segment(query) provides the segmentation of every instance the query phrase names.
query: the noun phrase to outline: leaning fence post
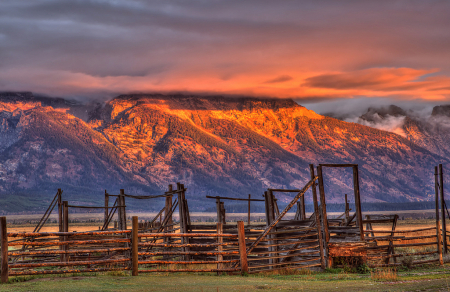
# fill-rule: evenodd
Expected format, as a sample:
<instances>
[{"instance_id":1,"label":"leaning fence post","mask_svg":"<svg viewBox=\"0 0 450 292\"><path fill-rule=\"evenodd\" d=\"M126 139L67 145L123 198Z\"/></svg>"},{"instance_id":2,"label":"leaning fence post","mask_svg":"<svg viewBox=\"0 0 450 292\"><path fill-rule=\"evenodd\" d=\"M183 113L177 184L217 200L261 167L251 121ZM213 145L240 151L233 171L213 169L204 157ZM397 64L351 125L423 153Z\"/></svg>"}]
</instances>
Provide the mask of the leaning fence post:
<instances>
[{"instance_id":1,"label":"leaning fence post","mask_svg":"<svg viewBox=\"0 0 450 292\"><path fill-rule=\"evenodd\" d=\"M131 237L132 243L132 276L137 276L138 274L138 216L133 216L132 219L132 239Z\"/></svg>"},{"instance_id":2,"label":"leaning fence post","mask_svg":"<svg viewBox=\"0 0 450 292\"><path fill-rule=\"evenodd\" d=\"M244 222L242 221L238 221L237 223L238 235L239 251L240 257L241 273L248 273L248 269L247 256L245 238L245 233Z\"/></svg>"},{"instance_id":3,"label":"leaning fence post","mask_svg":"<svg viewBox=\"0 0 450 292\"><path fill-rule=\"evenodd\" d=\"M8 249L7 232L6 217L0 217L0 229L1 251L1 282L4 283L8 282Z\"/></svg>"},{"instance_id":4,"label":"leaning fence post","mask_svg":"<svg viewBox=\"0 0 450 292\"><path fill-rule=\"evenodd\" d=\"M443 265L442 245L442 235L440 231L441 225L440 227L440 222L438 221L436 226L438 231L437 243L437 247L439 256L439 261L440 265Z\"/></svg>"}]
</instances>

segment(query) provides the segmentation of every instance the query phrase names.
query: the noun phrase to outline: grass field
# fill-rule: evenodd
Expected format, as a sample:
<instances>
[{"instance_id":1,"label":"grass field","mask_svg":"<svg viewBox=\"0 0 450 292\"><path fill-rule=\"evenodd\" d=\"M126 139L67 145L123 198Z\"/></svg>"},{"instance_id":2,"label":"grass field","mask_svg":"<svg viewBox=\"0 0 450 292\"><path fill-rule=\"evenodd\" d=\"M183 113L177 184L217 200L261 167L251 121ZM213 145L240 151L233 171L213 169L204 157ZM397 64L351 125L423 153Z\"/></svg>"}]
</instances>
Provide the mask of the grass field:
<instances>
[{"instance_id":1,"label":"grass field","mask_svg":"<svg viewBox=\"0 0 450 292\"><path fill-rule=\"evenodd\" d=\"M37 278L31 278L26 281L0 285L0 291L110 291L181 291L185 292L192 291L243 291L247 292L254 291L343 291L347 292L356 291L450 291L450 266L439 267L421 268L399 273L396 281L371 280L371 275L348 274L338 270L333 270L333 273L326 272L316 273L306 273L298 275L273 275L267 274L263 275L237 276L219 276L211 274L146 274L132 277L124 273L113 274L81 275L73 275Z\"/></svg>"}]
</instances>

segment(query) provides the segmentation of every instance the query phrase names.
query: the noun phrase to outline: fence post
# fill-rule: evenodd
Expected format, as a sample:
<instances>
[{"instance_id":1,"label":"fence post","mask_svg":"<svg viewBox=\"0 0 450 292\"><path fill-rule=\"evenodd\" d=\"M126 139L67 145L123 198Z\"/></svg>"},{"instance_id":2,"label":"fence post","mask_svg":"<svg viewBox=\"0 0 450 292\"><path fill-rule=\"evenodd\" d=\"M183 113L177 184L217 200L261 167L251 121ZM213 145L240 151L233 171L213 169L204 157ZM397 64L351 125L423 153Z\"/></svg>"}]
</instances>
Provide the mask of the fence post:
<instances>
[{"instance_id":1,"label":"fence post","mask_svg":"<svg viewBox=\"0 0 450 292\"><path fill-rule=\"evenodd\" d=\"M58 199L57 197L58 203L58 218L59 232L62 232L63 230L63 225L62 221L63 216L62 203L62 195L61 197L62 192L61 189L58 189Z\"/></svg>"},{"instance_id":2,"label":"fence post","mask_svg":"<svg viewBox=\"0 0 450 292\"><path fill-rule=\"evenodd\" d=\"M252 224L251 223L251 194L249 194L248 197L248 225Z\"/></svg>"},{"instance_id":3,"label":"fence post","mask_svg":"<svg viewBox=\"0 0 450 292\"><path fill-rule=\"evenodd\" d=\"M435 166L435 174L434 172L435 178L435 199L436 225L436 234L437 240L439 237L440 229L438 226L439 220L440 222L439 203L439 183L438 172L438 168L439 167Z\"/></svg>"},{"instance_id":4,"label":"fence post","mask_svg":"<svg viewBox=\"0 0 450 292\"><path fill-rule=\"evenodd\" d=\"M356 166L353 166L353 173L354 191L355 203L356 221L358 228L359 226L360 236L360 240L364 242L364 229L362 221L362 213L360 195L359 180L359 176L358 165L354 165Z\"/></svg>"},{"instance_id":5,"label":"fence post","mask_svg":"<svg viewBox=\"0 0 450 292\"><path fill-rule=\"evenodd\" d=\"M443 265L442 245L442 235L440 231L441 225L440 227L440 222L438 221L436 226L438 231L437 243L437 247L439 255L439 261L440 265Z\"/></svg>"},{"instance_id":6,"label":"fence post","mask_svg":"<svg viewBox=\"0 0 450 292\"><path fill-rule=\"evenodd\" d=\"M62 202L63 216L63 232L68 232L69 219L68 218L68 201L64 201ZM64 253L63 256L63 260L64 262L68 262L69 261L69 257L68 254ZM68 246L69 245L63 245L63 251L65 251L65 252L69 249ZM64 242L68 241L68 236L63 236L63 240Z\"/></svg>"},{"instance_id":7,"label":"fence post","mask_svg":"<svg viewBox=\"0 0 450 292\"><path fill-rule=\"evenodd\" d=\"M300 220L306 220L306 213L305 198L303 195L298 202L299 202L300 212Z\"/></svg>"},{"instance_id":8,"label":"fence post","mask_svg":"<svg viewBox=\"0 0 450 292\"><path fill-rule=\"evenodd\" d=\"M7 232L6 217L0 217L0 229L1 251L1 282L4 283L8 282L8 249Z\"/></svg>"},{"instance_id":9,"label":"fence post","mask_svg":"<svg viewBox=\"0 0 450 292\"><path fill-rule=\"evenodd\" d=\"M63 232L63 214L62 199L62 195L61 197L62 192L61 189L58 189L58 230L59 232ZM61 254L60 257L60 261L63 261L65 255ZM64 239L61 235L59 238L59 241L64 241ZM64 250L64 246L60 246L60 250Z\"/></svg>"},{"instance_id":10,"label":"fence post","mask_svg":"<svg viewBox=\"0 0 450 292\"><path fill-rule=\"evenodd\" d=\"M318 165L317 168L318 183L319 189L320 202L321 214L320 214L322 219L320 224L322 224L323 240L323 248L325 260L326 268L331 268L331 258L329 257L328 250L328 244L330 235L328 231L328 225L326 205L324 187L322 170L322 166Z\"/></svg>"},{"instance_id":11,"label":"fence post","mask_svg":"<svg viewBox=\"0 0 450 292\"><path fill-rule=\"evenodd\" d=\"M125 201L125 196L124 189L120 189L120 191L118 205L123 206L119 208L122 211L120 212L119 213L120 218L121 216L119 223L119 229L122 230L127 230L127 225L126 220L127 220L126 216Z\"/></svg>"},{"instance_id":12,"label":"fence post","mask_svg":"<svg viewBox=\"0 0 450 292\"><path fill-rule=\"evenodd\" d=\"M217 233L218 235L222 234L223 232L223 225L220 221L218 224L217 222ZM218 236L218 238L217 239L219 244L222 244L223 242L223 238L222 236ZM223 255L219 254L217 257L218 262L223 260ZM223 252L223 247L224 246L220 245L218 247L218 252ZM218 263L217 265L217 269L220 270L222 269L222 263ZM219 270L218 273L220 272Z\"/></svg>"},{"instance_id":13,"label":"fence post","mask_svg":"<svg viewBox=\"0 0 450 292\"><path fill-rule=\"evenodd\" d=\"M345 218L346 222L348 222L350 215L350 210L348 201L347 194L345 194Z\"/></svg>"},{"instance_id":14,"label":"fence post","mask_svg":"<svg viewBox=\"0 0 450 292\"><path fill-rule=\"evenodd\" d=\"M439 180L441 203L442 223L442 233L443 245L444 253L447 254L448 250L447 243L446 224L445 208L444 189L443 170L442 164L439 164Z\"/></svg>"},{"instance_id":15,"label":"fence post","mask_svg":"<svg viewBox=\"0 0 450 292\"><path fill-rule=\"evenodd\" d=\"M216 197L216 202L217 218L217 222L220 223L222 222L221 208L220 199Z\"/></svg>"},{"instance_id":16,"label":"fence post","mask_svg":"<svg viewBox=\"0 0 450 292\"><path fill-rule=\"evenodd\" d=\"M105 200L104 205L105 203L104 217L104 221L105 229L108 229L108 226L106 224L107 221L109 216L108 212L109 210L108 211L109 203L109 195L105 189L105 198L104 198Z\"/></svg>"},{"instance_id":17,"label":"fence post","mask_svg":"<svg viewBox=\"0 0 450 292\"><path fill-rule=\"evenodd\" d=\"M132 219L132 239L131 237L132 243L132 276L138 276L138 216L133 216Z\"/></svg>"},{"instance_id":18,"label":"fence post","mask_svg":"<svg viewBox=\"0 0 450 292\"><path fill-rule=\"evenodd\" d=\"M239 250L240 257L241 273L248 273L247 253L246 251L245 232L244 223L243 221L239 221L237 222Z\"/></svg>"},{"instance_id":19,"label":"fence post","mask_svg":"<svg viewBox=\"0 0 450 292\"><path fill-rule=\"evenodd\" d=\"M172 194L168 196L165 199L165 209L164 213L165 213L164 217L166 221L166 225L172 226L171 225L173 224L172 213L171 213L173 198L172 192L173 190L173 186L170 184L168 187L168 192ZM167 227L166 226L165 231L168 232L168 230L174 228L172 227ZM169 217L169 219L168 220L165 218Z\"/></svg>"},{"instance_id":20,"label":"fence post","mask_svg":"<svg viewBox=\"0 0 450 292\"><path fill-rule=\"evenodd\" d=\"M326 264L324 252L324 248L326 248L326 245L322 231L321 224L321 212L319 208L317 194L317 183L314 182L311 187L312 191L313 198L314 210L316 224L318 236L319 244L319 248L321 263L321 268L324 269L326 268ZM310 171L311 179L314 179L315 177L314 165L310 163Z\"/></svg>"}]
</instances>

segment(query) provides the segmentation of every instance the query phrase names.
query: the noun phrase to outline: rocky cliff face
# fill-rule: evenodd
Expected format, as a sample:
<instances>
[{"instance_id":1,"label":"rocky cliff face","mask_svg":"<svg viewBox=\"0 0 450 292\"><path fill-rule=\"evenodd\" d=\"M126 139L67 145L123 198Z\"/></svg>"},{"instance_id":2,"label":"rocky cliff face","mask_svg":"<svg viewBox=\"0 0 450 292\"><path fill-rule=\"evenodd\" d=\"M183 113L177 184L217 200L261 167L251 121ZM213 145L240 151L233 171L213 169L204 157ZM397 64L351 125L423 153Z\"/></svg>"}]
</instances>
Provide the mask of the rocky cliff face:
<instances>
[{"instance_id":1,"label":"rocky cliff face","mask_svg":"<svg viewBox=\"0 0 450 292\"><path fill-rule=\"evenodd\" d=\"M82 201L94 192L101 192L108 188L118 188L125 185L132 186L136 185L132 178L123 167L120 158L120 150L108 141L102 134L97 132L82 120L68 113L69 108L64 109L47 106L42 106L42 103L24 98L19 102L3 99L0 105L13 111L3 110L0 114L0 193L4 194L19 193L47 193L54 194L57 187L79 194ZM144 185L139 185L140 190L155 190Z\"/></svg>"},{"instance_id":2,"label":"rocky cliff face","mask_svg":"<svg viewBox=\"0 0 450 292\"><path fill-rule=\"evenodd\" d=\"M125 188L135 193L147 193L166 188L169 183L182 182L187 186L190 199L200 207L204 195L244 196L249 193L260 196L265 188L300 188L309 180L309 163L358 163L360 168L361 192L365 201L418 201L430 199L434 194L432 168L435 164L448 162L439 152L431 150L417 142L392 133L319 115L299 105L292 100L158 95L122 95L101 106L91 107L86 122L70 114L71 106L56 107L34 101L29 98L20 98L21 106L11 106L20 102L0 98L0 138L0 192L40 190L59 187L77 191ZM340 202L344 193L352 194L351 171L341 169L325 169L326 192L330 202ZM279 197L286 201L287 197Z\"/></svg>"}]
</instances>

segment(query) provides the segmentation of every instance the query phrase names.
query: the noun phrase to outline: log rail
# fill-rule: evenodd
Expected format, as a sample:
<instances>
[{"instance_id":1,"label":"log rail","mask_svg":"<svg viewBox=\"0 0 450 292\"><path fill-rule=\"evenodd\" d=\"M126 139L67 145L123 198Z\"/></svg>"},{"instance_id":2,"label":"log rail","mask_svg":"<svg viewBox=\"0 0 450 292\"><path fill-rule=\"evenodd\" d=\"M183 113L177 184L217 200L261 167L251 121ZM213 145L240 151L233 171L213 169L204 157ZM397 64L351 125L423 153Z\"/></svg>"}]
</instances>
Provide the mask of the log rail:
<instances>
[{"instance_id":1,"label":"log rail","mask_svg":"<svg viewBox=\"0 0 450 292\"><path fill-rule=\"evenodd\" d=\"M377 230L367 230L363 232L372 234L371 238L366 236L365 241L368 245L366 248L367 254L367 258L369 267L393 267L403 265L395 260L409 257L411 265L419 265L433 263L443 264L442 255L442 239L439 232L434 233L433 231L441 229L438 223L436 227L421 228L409 230L397 230L393 231ZM393 258L393 262L389 261Z\"/></svg>"},{"instance_id":2,"label":"log rail","mask_svg":"<svg viewBox=\"0 0 450 292\"><path fill-rule=\"evenodd\" d=\"M237 227L237 234L220 232L170 233L161 232L154 233L139 229L138 217L133 216L131 230L119 230L72 232L7 232L6 217L0 217L1 261L1 282L8 282L8 277L15 276L114 271L119 270L125 271L130 270L134 276L140 273L163 272L248 272L247 261L244 223L239 221ZM238 262L238 267L231 267Z\"/></svg>"}]
</instances>

